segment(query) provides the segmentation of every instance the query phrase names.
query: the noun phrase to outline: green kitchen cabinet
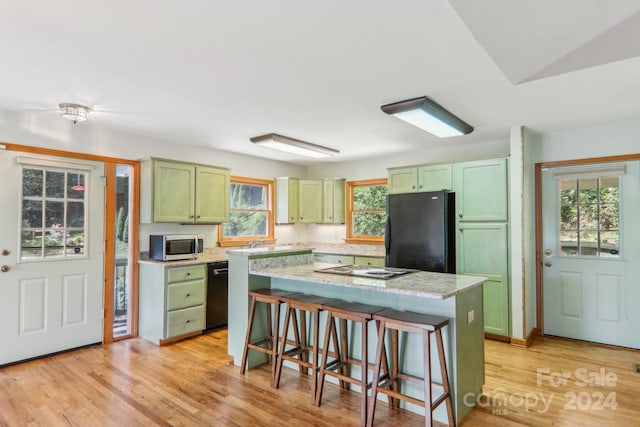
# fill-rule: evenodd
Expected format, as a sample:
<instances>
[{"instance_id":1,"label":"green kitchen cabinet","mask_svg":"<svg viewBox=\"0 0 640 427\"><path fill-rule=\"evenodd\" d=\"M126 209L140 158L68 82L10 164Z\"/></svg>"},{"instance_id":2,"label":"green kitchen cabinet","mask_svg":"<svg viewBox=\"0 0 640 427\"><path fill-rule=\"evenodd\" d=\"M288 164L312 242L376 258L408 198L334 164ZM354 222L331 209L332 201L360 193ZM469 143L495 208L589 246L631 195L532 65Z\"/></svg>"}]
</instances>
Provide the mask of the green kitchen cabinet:
<instances>
[{"instance_id":1,"label":"green kitchen cabinet","mask_svg":"<svg viewBox=\"0 0 640 427\"><path fill-rule=\"evenodd\" d=\"M285 177L275 178L275 212L276 224L286 224L298 222L299 218L299 208L298 204L299 190L299 181L297 178Z\"/></svg>"},{"instance_id":2,"label":"green kitchen cabinet","mask_svg":"<svg viewBox=\"0 0 640 427\"><path fill-rule=\"evenodd\" d=\"M385 257L365 256L359 256L355 255L354 258L354 265L365 265L373 267L379 267L377 268L385 267Z\"/></svg>"},{"instance_id":3,"label":"green kitchen cabinet","mask_svg":"<svg viewBox=\"0 0 640 427\"><path fill-rule=\"evenodd\" d=\"M418 167L405 167L403 168L394 168L388 169L388 194L397 194L418 192Z\"/></svg>"},{"instance_id":4,"label":"green kitchen cabinet","mask_svg":"<svg viewBox=\"0 0 640 427\"><path fill-rule=\"evenodd\" d=\"M206 264L166 267L160 263L141 263L139 278L139 335L157 344L164 344L185 337L200 333L205 327L206 299Z\"/></svg>"},{"instance_id":5,"label":"green kitchen cabinet","mask_svg":"<svg viewBox=\"0 0 640 427\"><path fill-rule=\"evenodd\" d=\"M457 163L453 165L453 187L456 194L456 210L459 221L469 222L488 221L508 221L508 171L506 158L491 159Z\"/></svg>"},{"instance_id":6,"label":"green kitchen cabinet","mask_svg":"<svg viewBox=\"0 0 640 427\"><path fill-rule=\"evenodd\" d=\"M453 188L452 181L452 164L434 164L400 168L392 168L388 170L388 194L395 194L419 192L439 191L443 189L451 190Z\"/></svg>"},{"instance_id":7,"label":"green kitchen cabinet","mask_svg":"<svg viewBox=\"0 0 640 427\"><path fill-rule=\"evenodd\" d=\"M152 159L141 164L141 222L190 223L219 223L228 221L229 213L229 196L230 174L228 169L204 165L158 159Z\"/></svg>"},{"instance_id":8,"label":"green kitchen cabinet","mask_svg":"<svg viewBox=\"0 0 640 427\"><path fill-rule=\"evenodd\" d=\"M305 179L303 180L299 180L299 197L298 195L299 222L310 223L321 223L323 219L323 187L324 181L320 179Z\"/></svg>"},{"instance_id":9,"label":"green kitchen cabinet","mask_svg":"<svg viewBox=\"0 0 640 427\"><path fill-rule=\"evenodd\" d=\"M354 255L339 254L314 253L314 261L317 262L335 264L354 265Z\"/></svg>"},{"instance_id":10,"label":"green kitchen cabinet","mask_svg":"<svg viewBox=\"0 0 640 427\"><path fill-rule=\"evenodd\" d=\"M322 223L335 223L340 224L345 222L345 179L337 178L332 179L323 179L323 210Z\"/></svg>"},{"instance_id":11,"label":"green kitchen cabinet","mask_svg":"<svg viewBox=\"0 0 640 427\"><path fill-rule=\"evenodd\" d=\"M471 275L483 276L489 279L483 284L485 333L504 336L510 336L510 302L508 264L508 227L506 223L474 223L460 222L458 226L457 243L457 273Z\"/></svg>"}]
</instances>

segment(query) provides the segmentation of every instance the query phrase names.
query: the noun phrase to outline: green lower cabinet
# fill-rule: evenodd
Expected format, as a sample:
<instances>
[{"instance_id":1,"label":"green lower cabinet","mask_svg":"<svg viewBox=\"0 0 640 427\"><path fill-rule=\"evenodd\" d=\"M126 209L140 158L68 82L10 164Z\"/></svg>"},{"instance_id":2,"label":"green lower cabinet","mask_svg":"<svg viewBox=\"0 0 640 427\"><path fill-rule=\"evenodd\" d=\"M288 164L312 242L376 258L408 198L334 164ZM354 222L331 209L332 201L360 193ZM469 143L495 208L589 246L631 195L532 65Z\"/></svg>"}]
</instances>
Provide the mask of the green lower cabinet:
<instances>
[{"instance_id":1,"label":"green lower cabinet","mask_svg":"<svg viewBox=\"0 0 640 427\"><path fill-rule=\"evenodd\" d=\"M483 276L488 278L484 285L484 308L485 332L497 335L510 336L510 305L508 275L508 229L506 223L458 223L457 256L457 273L472 275Z\"/></svg>"}]
</instances>

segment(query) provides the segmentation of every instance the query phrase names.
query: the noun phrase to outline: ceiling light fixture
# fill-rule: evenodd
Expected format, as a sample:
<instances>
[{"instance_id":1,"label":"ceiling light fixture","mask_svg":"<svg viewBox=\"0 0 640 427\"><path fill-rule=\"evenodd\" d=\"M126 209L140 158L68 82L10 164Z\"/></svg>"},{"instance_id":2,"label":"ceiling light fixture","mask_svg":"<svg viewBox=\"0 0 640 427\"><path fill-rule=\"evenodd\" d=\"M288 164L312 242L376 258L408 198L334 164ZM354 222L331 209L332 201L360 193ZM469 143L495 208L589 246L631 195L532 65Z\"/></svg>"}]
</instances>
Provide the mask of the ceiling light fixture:
<instances>
[{"instance_id":1,"label":"ceiling light fixture","mask_svg":"<svg viewBox=\"0 0 640 427\"><path fill-rule=\"evenodd\" d=\"M89 107L77 104L69 103L63 103L59 104L61 115L66 118L73 121L74 124L80 121L85 121L88 119L88 115L91 110Z\"/></svg>"},{"instance_id":2,"label":"ceiling light fixture","mask_svg":"<svg viewBox=\"0 0 640 427\"><path fill-rule=\"evenodd\" d=\"M415 98L381 106L382 111L392 115L432 134L441 138L467 134L473 131L473 127L460 119L424 95L423 97Z\"/></svg>"},{"instance_id":3,"label":"ceiling light fixture","mask_svg":"<svg viewBox=\"0 0 640 427\"><path fill-rule=\"evenodd\" d=\"M323 158L333 156L339 154L338 150L333 149L273 133L272 133L250 138L251 142L275 149L295 154L316 158Z\"/></svg>"}]
</instances>

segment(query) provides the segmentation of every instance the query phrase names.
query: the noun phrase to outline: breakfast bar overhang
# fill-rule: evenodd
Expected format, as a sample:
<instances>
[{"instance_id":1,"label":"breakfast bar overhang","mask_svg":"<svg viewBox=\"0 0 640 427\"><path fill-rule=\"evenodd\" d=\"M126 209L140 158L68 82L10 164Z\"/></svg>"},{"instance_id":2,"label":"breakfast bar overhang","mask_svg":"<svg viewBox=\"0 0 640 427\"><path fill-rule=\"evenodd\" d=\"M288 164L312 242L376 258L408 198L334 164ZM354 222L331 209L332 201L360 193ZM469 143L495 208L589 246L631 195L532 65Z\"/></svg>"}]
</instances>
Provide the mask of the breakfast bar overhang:
<instances>
[{"instance_id":1,"label":"breakfast bar overhang","mask_svg":"<svg viewBox=\"0 0 640 427\"><path fill-rule=\"evenodd\" d=\"M262 288L274 288L305 293L391 308L401 310L447 317L450 323L444 332L445 351L456 419L459 423L475 404L482 391L484 376L483 284L486 279L481 277L419 271L401 275L387 280L362 277L315 272L332 264L314 263L311 248L292 246L233 250L229 251L230 280L229 285L229 351L236 365L240 364L247 325L249 302L247 291ZM417 376L423 375L422 350L421 342L407 333L400 337L401 361L403 370ZM424 394L424 390L407 383L402 385L404 391L420 399ZM266 355L253 353L249 359L249 368L266 362ZM446 413L439 410L433 413L436 420L446 420ZM254 328L254 336L266 335L267 327ZM359 342L358 330L354 328L349 333L353 342ZM371 339L368 351L369 355L375 354L375 339ZM405 408L423 414L422 409L407 403ZM369 336L375 337L374 325L370 325ZM434 370L433 381L437 383L441 380ZM432 366L437 366L437 353L432 358ZM360 356L354 347L355 357Z\"/></svg>"}]
</instances>

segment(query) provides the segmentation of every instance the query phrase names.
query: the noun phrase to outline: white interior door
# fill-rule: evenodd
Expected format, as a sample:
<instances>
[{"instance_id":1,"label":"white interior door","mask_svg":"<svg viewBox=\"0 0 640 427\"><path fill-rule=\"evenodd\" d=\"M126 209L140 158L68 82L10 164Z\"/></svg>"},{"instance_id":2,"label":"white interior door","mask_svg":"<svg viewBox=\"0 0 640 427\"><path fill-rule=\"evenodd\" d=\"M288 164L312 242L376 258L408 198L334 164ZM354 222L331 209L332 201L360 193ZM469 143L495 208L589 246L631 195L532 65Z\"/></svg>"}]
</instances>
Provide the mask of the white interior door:
<instances>
[{"instance_id":1,"label":"white interior door","mask_svg":"<svg viewBox=\"0 0 640 427\"><path fill-rule=\"evenodd\" d=\"M640 296L640 183L638 161L554 168L544 171L542 177L543 281L543 330L545 334L629 347L640 348L640 311L636 309Z\"/></svg>"},{"instance_id":2,"label":"white interior door","mask_svg":"<svg viewBox=\"0 0 640 427\"><path fill-rule=\"evenodd\" d=\"M0 153L0 263L0 360L1 365L102 341L103 303L104 199L103 164L86 161L62 159L31 154L6 151Z\"/></svg>"}]
</instances>

